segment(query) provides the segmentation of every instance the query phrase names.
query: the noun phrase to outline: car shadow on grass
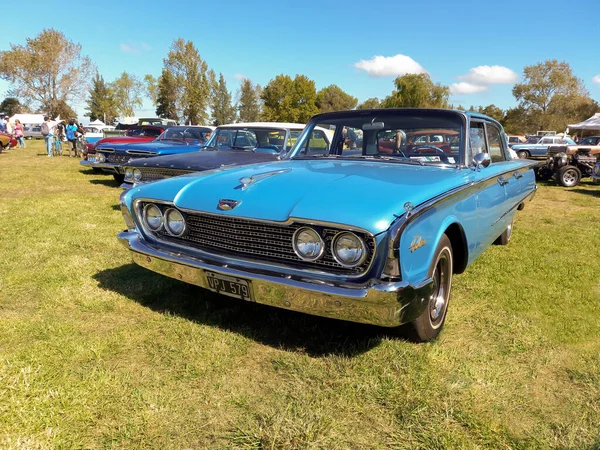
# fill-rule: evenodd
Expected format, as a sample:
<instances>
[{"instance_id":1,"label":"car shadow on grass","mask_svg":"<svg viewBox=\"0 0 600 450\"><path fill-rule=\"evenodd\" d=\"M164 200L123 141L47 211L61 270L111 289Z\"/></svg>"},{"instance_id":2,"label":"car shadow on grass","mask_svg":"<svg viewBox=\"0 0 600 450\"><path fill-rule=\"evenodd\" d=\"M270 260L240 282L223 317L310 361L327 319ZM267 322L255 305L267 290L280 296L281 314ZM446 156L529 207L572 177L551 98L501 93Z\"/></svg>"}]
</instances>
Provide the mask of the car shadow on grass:
<instances>
[{"instance_id":1,"label":"car shadow on grass","mask_svg":"<svg viewBox=\"0 0 600 450\"><path fill-rule=\"evenodd\" d=\"M600 190L593 190L577 188L576 188L569 190L576 193L577 193L591 196L600 198Z\"/></svg>"},{"instance_id":2,"label":"car shadow on grass","mask_svg":"<svg viewBox=\"0 0 600 450\"><path fill-rule=\"evenodd\" d=\"M90 180L88 181L92 184L101 185L112 187L119 187L120 183L116 181L111 177L112 178L103 179L99 179L101 180L95 179Z\"/></svg>"},{"instance_id":3,"label":"car shadow on grass","mask_svg":"<svg viewBox=\"0 0 600 450\"><path fill-rule=\"evenodd\" d=\"M117 268L103 270L92 277L97 280L100 288L111 290L129 298L157 312L176 315L194 322L238 333L273 348L304 352L313 357L320 357L334 354L348 356L359 355L377 346L386 334L385 329L373 326L324 318L240 300L221 295L160 275L132 263ZM402 329L398 338L408 340L410 336L408 330Z\"/></svg>"}]
</instances>

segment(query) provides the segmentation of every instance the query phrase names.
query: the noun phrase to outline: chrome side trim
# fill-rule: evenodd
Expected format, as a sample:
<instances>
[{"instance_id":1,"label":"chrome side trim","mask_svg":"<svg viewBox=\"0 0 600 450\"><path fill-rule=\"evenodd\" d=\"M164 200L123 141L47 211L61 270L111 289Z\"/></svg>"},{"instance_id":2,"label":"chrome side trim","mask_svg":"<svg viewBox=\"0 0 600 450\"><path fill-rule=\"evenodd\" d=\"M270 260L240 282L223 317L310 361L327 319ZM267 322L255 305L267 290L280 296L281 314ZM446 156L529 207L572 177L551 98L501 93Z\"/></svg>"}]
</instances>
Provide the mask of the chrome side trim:
<instances>
[{"instance_id":1,"label":"chrome side trim","mask_svg":"<svg viewBox=\"0 0 600 450\"><path fill-rule=\"evenodd\" d=\"M498 182L498 178L506 175L513 176L517 172L523 173L534 168L538 164L533 161L527 165L517 170L511 169L499 174L491 175L487 178L473 182L466 183L429 200L417 206L411 211L401 215L391 226L389 230L389 241L386 259L383 272L381 277L392 279L397 279L401 276L399 264L397 263L399 256L399 246L400 236L409 223L432 208L472 189L480 191L486 188L487 186ZM533 193L538 188L536 184ZM525 198L532 193L530 191Z\"/></svg>"}]
</instances>

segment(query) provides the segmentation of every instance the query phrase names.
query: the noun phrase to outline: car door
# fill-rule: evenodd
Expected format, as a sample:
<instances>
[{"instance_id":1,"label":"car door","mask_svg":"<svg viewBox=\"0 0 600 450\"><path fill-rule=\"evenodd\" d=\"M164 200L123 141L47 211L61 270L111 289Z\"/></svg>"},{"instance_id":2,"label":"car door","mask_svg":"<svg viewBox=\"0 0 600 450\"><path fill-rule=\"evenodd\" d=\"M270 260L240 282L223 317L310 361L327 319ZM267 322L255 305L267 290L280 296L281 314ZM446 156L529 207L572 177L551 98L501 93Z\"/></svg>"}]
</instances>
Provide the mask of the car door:
<instances>
[{"instance_id":1,"label":"car door","mask_svg":"<svg viewBox=\"0 0 600 450\"><path fill-rule=\"evenodd\" d=\"M510 159L499 129L495 124L481 120L471 120L470 129L470 137L471 157L478 152L489 153L491 160L489 166L472 172L471 179L476 187L477 195L477 212L479 234L476 246L481 246L481 250L485 248L490 244L507 228L511 221L514 213L513 206L514 199L518 196L521 191L519 175L514 175L518 164Z\"/></svg>"}]
</instances>

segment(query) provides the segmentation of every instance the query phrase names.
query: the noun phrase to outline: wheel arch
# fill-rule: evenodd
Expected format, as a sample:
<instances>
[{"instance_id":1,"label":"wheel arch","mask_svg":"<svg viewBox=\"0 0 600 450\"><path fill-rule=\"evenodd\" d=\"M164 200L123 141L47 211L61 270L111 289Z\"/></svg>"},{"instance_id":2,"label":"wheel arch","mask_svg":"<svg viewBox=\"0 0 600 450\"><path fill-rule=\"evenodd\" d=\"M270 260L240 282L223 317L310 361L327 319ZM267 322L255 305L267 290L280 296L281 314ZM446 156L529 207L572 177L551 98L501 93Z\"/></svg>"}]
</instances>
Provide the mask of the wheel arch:
<instances>
[{"instance_id":1,"label":"wheel arch","mask_svg":"<svg viewBox=\"0 0 600 450\"><path fill-rule=\"evenodd\" d=\"M444 232L448 237L452 246L453 260L453 273L458 274L464 272L468 264L468 249L467 242L464 230L460 224L455 222L448 226Z\"/></svg>"}]
</instances>

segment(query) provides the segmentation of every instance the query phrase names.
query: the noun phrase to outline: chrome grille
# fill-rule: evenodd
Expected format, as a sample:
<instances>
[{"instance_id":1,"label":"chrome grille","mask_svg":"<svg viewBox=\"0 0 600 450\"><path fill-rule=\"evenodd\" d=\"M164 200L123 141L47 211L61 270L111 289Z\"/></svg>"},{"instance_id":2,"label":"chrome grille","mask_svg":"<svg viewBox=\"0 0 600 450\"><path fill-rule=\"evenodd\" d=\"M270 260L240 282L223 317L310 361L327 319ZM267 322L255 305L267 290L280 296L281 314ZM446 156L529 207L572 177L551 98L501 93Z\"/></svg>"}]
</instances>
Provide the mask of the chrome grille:
<instances>
[{"instance_id":1,"label":"chrome grille","mask_svg":"<svg viewBox=\"0 0 600 450\"><path fill-rule=\"evenodd\" d=\"M193 171L164 168L138 167L142 174L141 181L145 182L148 181L153 181L173 177L186 174Z\"/></svg>"},{"instance_id":2,"label":"chrome grille","mask_svg":"<svg viewBox=\"0 0 600 450\"><path fill-rule=\"evenodd\" d=\"M326 248L323 257L317 261L309 262L301 260L295 253L292 246L292 240L294 232L307 224L297 223L286 225L281 225L225 216L195 213L183 213L188 227L186 234L180 237L171 236L163 229L157 234L160 239L182 245L194 247L210 253L227 256L252 258L259 261L284 263L302 268L309 268L324 270L331 273L347 275L360 275L367 271L372 261L375 250L375 239L360 232L353 231L363 239L368 249L368 256L360 266L353 268L345 268L334 260L331 250L331 243L334 237L338 232L347 230L334 228L326 226L315 227L320 233L325 243ZM158 205L164 211L168 207L164 205Z\"/></svg>"}]
</instances>

